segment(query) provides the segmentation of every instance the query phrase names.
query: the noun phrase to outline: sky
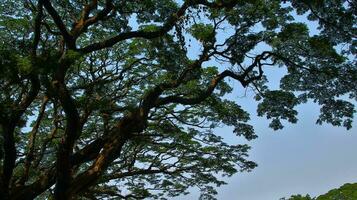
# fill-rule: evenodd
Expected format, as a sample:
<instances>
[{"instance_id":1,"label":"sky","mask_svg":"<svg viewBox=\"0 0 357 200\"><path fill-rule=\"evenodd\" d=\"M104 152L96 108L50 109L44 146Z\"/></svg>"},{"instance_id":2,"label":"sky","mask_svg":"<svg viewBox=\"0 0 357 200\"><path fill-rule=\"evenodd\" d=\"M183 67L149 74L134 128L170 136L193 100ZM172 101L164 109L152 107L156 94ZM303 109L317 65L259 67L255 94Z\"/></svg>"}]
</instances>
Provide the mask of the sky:
<instances>
[{"instance_id":1,"label":"sky","mask_svg":"<svg viewBox=\"0 0 357 200\"><path fill-rule=\"evenodd\" d=\"M313 196L324 193L331 189L338 187L347 182L357 182L357 160L355 154L357 151L357 123L354 123L354 129L347 131L343 128L339 128L328 125L319 126L315 124L318 112L318 106L311 103L299 107L300 114L299 117L300 121L295 125L287 125L282 131L273 131L269 129L266 120L255 118L253 119L259 138L250 143L252 150L250 154L250 158L258 163L258 167L250 173L239 174L231 178L228 185L219 190L219 199L266 200L289 196L293 194L304 194L308 193Z\"/></svg>"},{"instance_id":2,"label":"sky","mask_svg":"<svg viewBox=\"0 0 357 200\"><path fill-rule=\"evenodd\" d=\"M326 124L320 125L315 125L319 112L319 106L311 102L297 106L299 121L295 124L284 123L285 128L278 131L274 131L268 127L269 121L264 118L256 116L256 103L253 99L253 93L248 93L245 97L241 97L244 91L238 90L239 86L237 82L230 82L235 89L229 98L238 102L244 109L250 113L252 118L250 122L254 127L256 132L259 137L252 141L247 141L234 135L229 127L217 129L216 133L224 137L226 141L237 144L247 143L252 147L249 158L259 165L251 172L238 173L231 177L223 179L228 183L217 189L218 193L217 200L278 200L283 197L288 197L294 194L309 194L312 196L323 194L332 189L339 187L343 184L357 182L357 122L354 122L352 129L348 131L344 128L340 127L335 127ZM272 88L278 88L280 78L284 75L284 70L273 68L265 71ZM316 23L306 21L306 16L299 16L295 15L296 20L308 23L311 35L318 33ZM176 197L175 200L189 200L198 199L200 193L196 190L192 189L189 195ZM198 46L194 44L194 40L190 40L191 46L188 50L189 56L193 59L198 56L200 50ZM227 32L221 34L217 41L223 41L225 34L229 35L231 30L224 30ZM268 46L259 46L260 51ZM131 24L137 24L134 20Z\"/></svg>"},{"instance_id":3,"label":"sky","mask_svg":"<svg viewBox=\"0 0 357 200\"><path fill-rule=\"evenodd\" d=\"M242 97L243 91L236 88L240 88L237 82L231 82L234 89L233 93L229 95L229 99L237 101L243 108L251 114L251 119L250 123L254 126L256 132L259 137L252 141L247 141L234 135L229 127L224 127L215 131L224 138L231 143L238 144L246 143L252 147L249 158L259 165L251 172L238 173L231 177L223 179L228 183L216 189L218 190L217 200L278 200L283 197L289 197L294 194L309 194L312 196L317 196L325 193L332 189L337 188L346 183L352 183L357 182L357 122L355 121L351 130L347 130L342 127L335 127L326 124L318 125L315 123L319 114L319 106L311 102L301 105L297 107L299 121L295 124L285 123L285 128L278 131L274 131L268 127L269 121L262 117L257 117L256 112L256 103L253 99L254 93L248 92L246 96ZM275 68L266 70L264 75L267 75L271 88L278 88L280 79L284 74L284 70ZM295 20L307 23L309 27L311 35L318 34L317 23L307 21L305 16L297 16L295 13ZM189 56L193 59L198 56L200 50L198 46L194 44L194 40L190 40ZM192 189L189 195L176 197L175 200L191 200L199 198L199 191ZM224 41L225 36L231 34L229 30L225 30L225 33L221 33L217 41ZM257 49L263 50L268 46L261 46Z\"/></svg>"},{"instance_id":4,"label":"sky","mask_svg":"<svg viewBox=\"0 0 357 200\"><path fill-rule=\"evenodd\" d=\"M333 188L337 188L346 183L350 183L357 182L357 121L354 122L354 127L348 131L342 127L334 127L327 124L319 125L315 124L319 113L319 106L311 102L297 106L299 120L296 124L284 123L284 129L278 131L274 131L268 127L269 121L263 117L256 117L256 103L253 99L253 93L248 92L246 96L242 98L242 91L235 90L229 98L236 101L250 113L252 118L250 122L254 127L259 137L252 141L247 141L234 135L231 129L226 127L216 130L216 133L222 136L231 143L240 144L244 143L248 144L252 147L249 158L259 165L251 172L238 173L231 177L224 179L228 184L217 189L218 193L217 198L220 200L278 200L283 197L288 197L294 194L309 194L312 196L317 196L325 193ZM271 82L271 87L278 87L278 81L284 72L280 69L271 69L265 72ZM190 195L175 198L179 200L199 199L199 191L193 190Z\"/></svg>"},{"instance_id":5,"label":"sky","mask_svg":"<svg viewBox=\"0 0 357 200\"><path fill-rule=\"evenodd\" d=\"M355 152L357 152L357 122L354 122L354 128L348 131L342 127L335 127L325 124L321 126L315 124L317 118L319 113L319 106L311 102L298 106L299 120L297 124L284 123L285 128L278 131L274 131L268 127L269 121L255 115L257 106L253 104L252 95L248 95L244 98L235 98L241 105L251 113L252 121L259 137L255 140L251 142L245 142L253 147L250 153L250 159L258 163L258 167L249 173L238 174L230 178L227 185L219 189L218 199L267 200L276 200L282 197L287 197L293 194L308 194L315 196L325 193L331 189L336 188L348 182L357 182L357 160ZM281 70L277 69L267 71L268 76L273 84L273 87L277 87L279 78L282 74ZM243 142L231 135L227 134L227 139Z\"/></svg>"},{"instance_id":6,"label":"sky","mask_svg":"<svg viewBox=\"0 0 357 200\"><path fill-rule=\"evenodd\" d=\"M278 199L282 197L287 197L293 194L309 194L313 196L325 193L329 190L340 186L348 182L357 182L357 160L356 156L357 148L357 123L354 123L354 128L348 131L343 128L338 128L327 125L319 126L314 123L316 119L318 111L318 106L311 104L300 106L300 121L295 125L287 125L282 131L273 131L269 129L266 120L254 118L254 122L259 138L254 141L249 143L252 147L250 154L250 159L258 163L258 167L249 173L238 174L230 178L227 185L219 189L218 199L267 200Z\"/></svg>"},{"instance_id":7,"label":"sky","mask_svg":"<svg viewBox=\"0 0 357 200\"><path fill-rule=\"evenodd\" d=\"M228 183L216 189L218 190L217 200L278 200L283 197L289 197L295 194L308 194L314 197L325 193L332 189L337 188L346 183L352 183L357 182L357 123L356 118L353 124L353 128L347 131L344 127L334 127L328 124L318 125L315 123L318 117L320 108L317 104L310 102L297 106L298 116L299 121L295 124L285 123L282 130L275 131L269 128L269 121L262 117L257 117L256 111L257 103L253 100L254 92L248 92L245 97L238 82L230 82L234 89L232 94L229 95L229 99L235 101L251 114L251 121L250 121L259 137L251 142L234 135L229 127L224 127L215 131L219 135L225 138L226 141L235 144L249 144L252 148L249 154L249 159L259 164L253 171L249 172L238 173L231 177L223 179ZM270 89L279 89L279 80L285 73L283 69L275 67L265 70L264 74L268 77ZM318 33L316 22L311 22L306 20L306 16L298 16L295 14L294 18L298 21L307 23L311 36ZM194 188L189 195L176 198L174 200L187 200L198 199L200 193ZM257 48L259 52L269 47L262 45ZM199 49L192 49L191 56ZM224 32L221 36L218 41L224 39ZM229 30L225 33L229 35Z\"/></svg>"}]
</instances>

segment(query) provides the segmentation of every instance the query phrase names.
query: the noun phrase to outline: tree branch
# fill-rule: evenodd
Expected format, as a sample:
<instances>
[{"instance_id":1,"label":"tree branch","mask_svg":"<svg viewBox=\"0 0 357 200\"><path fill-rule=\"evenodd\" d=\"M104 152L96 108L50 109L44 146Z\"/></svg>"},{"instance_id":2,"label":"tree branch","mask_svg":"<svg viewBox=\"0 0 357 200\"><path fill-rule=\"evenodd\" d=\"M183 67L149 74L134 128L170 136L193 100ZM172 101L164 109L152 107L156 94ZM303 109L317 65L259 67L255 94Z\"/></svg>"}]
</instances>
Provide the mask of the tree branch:
<instances>
[{"instance_id":1,"label":"tree branch","mask_svg":"<svg viewBox=\"0 0 357 200\"><path fill-rule=\"evenodd\" d=\"M43 4L47 11L51 16L64 39L65 43L67 44L70 49L75 49L75 41L70 33L68 32L66 27L58 13L53 7L49 0L43 0Z\"/></svg>"},{"instance_id":2,"label":"tree branch","mask_svg":"<svg viewBox=\"0 0 357 200\"><path fill-rule=\"evenodd\" d=\"M36 53L40 39L41 33L41 22L43 15L43 0L39 0L38 3L37 9L37 13L34 24L34 35L32 51L32 56L36 56Z\"/></svg>"},{"instance_id":3,"label":"tree branch","mask_svg":"<svg viewBox=\"0 0 357 200\"><path fill-rule=\"evenodd\" d=\"M28 134L30 135L29 138L28 149L29 149L26 156L24 166L24 171L23 175L19 181L19 184L23 186L28 179L30 166L31 166L31 163L34 157L34 146L38 129L43 118L46 107L48 100L49 100L47 96L45 96L41 105L38 116L32 129L30 133Z\"/></svg>"},{"instance_id":4,"label":"tree branch","mask_svg":"<svg viewBox=\"0 0 357 200\"><path fill-rule=\"evenodd\" d=\"M8 192L10 180L12 176L15 165L17 155L16 154L16 150L14 134L15 129L20 119L23 114L33 101L36 97L38 93L40 88L40 84L37 76L32 76L30 79L31 83L31 87L30 91L13 113L7 121L3 127L4 151L4 156L2 178L1 182L4 189L5 189L4 194L0 194L6 197L3 198L7 198L9 191Z\"/></svg>"},{"instance_id":5,"label":"tree branch","mask_svg":"<svg viewBox=\"0 0 357 200\"><path fill-rule=\"evenodd\" d=\"M93 0L90 4L85 6L82 12L81 17L75 24L71 32L76 39L81 33L82 33L87 30L88 27L96 23L101 20L105 19L112 10L114 7L112 1L113 0L106 0L104 8L98 12L95 16L88 18L89 16L90 11L94 9L97 5L98 4L97 0Z\"/></svg>"},{"instance_id":6,"label":"tree branch","mask_svg":"<svg viewBox=\"0 0 357 200\"><path fill-rule=\"evenodd\" d=\"M81 130L80 123L80 117L76 106L74 101L66 87L64 83L59 81L54 83L54 87L57 92L57 96L59 99L64 110L66 117L66 127L63 138L58 151L56 166L57 168L56 175L57 181L56 179L55 195L57 199L66 199L65 192L68 188L70 184L72 175L72 166L70 162L70 156L72 155L73 151L74 144L80 135Z\"/></svg>"},{"instance_id":7,"label":"tree branch","mask_svg":"<svg viewBox=\"0 0 357 200\"><path fill-rule=\"evenodd\" d=\"M185 13L187 9L193 6L200 5L204 5L211 8L231 8L237 4L237 1L230 1L224 2L214 3L204 0L186 0L177 12L170 15L170 16L162 26L155 31L145 31L141 30L129 32L121 33L113 37L100 42L94 43L80 49L78 50L83 53L88 53L102 49L106 48L111 47L121 41L128 39L134 38L138 38L151 39L159 37L165 34L172 29L175 25L182 17Z\"/></svg>"},{"instance_id":8,"label":"tree branch","mask_svg":"<svg viewBox=\"0 0 357 200\"><path fill-rule=\"evenodd\" d=\"M212 79L210 84L206 90L197 96L192 98L180 97L182 96L175 95L159 98L155 103L155 107L161 106L170 103L177 103L185 105L192 105L201 103L203 101L209 97L213 92L216 87L224 78L229 77L234 79L240 82L243 87L249 86L247 85L255 80L260 79L263 74L261 61L267 59L273 55L272 53L268 52L263 52L263 53L259 55L255 58L253 63L248 67L244 71L242 74L237 74L231 71L227 70L224 71L220 74L215 77L217 78ZM257 68L258 66L259 74L260 75L251 77L249 75L253 70L256 66Z\"/></svg>"}]
</instances>

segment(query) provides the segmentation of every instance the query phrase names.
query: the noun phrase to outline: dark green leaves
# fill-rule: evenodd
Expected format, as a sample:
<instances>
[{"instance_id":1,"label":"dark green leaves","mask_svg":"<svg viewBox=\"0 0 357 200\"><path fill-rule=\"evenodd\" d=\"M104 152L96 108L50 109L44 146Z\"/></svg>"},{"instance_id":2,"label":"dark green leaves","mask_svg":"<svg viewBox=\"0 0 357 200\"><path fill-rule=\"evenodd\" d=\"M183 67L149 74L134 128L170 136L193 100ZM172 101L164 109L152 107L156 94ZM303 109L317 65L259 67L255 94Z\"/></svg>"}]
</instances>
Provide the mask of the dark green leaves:
<instances>
[{"instance_id":1,"label":"dark green leaves","mask_svg":"<svg viewBox=\"0 0 357 200\"><path fill-rule=\"evenodd\" d=\"M344 60L344 58L336 52L336 51L330 41L326 38L319 36L314 36L310 38L309 37L308 42L309 46L316 56L323 57L327 57L334 61L334 63L342 63Z\"/></svg>"},{"instance_id":2,"label":"dark green leaves","mask_svg":"<svg viewBox=\"0 0 357 200\"><path fill-rule=\"evenodd\" d=\"M357 198L357 185L356 183L352 184L350 183L346 183L348 184L345 184L339 188L331 190L325 194L317 197L316 200L324 200L337 199L352 200Z\"/></svg>"},{"instance_id":3,"label":"dark green leaves","mask_svg":"<svg viewBox=\"0 0 357 200\"><path fill-rule=\"evenodd\" d=\"M307 35L308 37L309 32L306 24L300 23L291 23L286 25L285 25L282 30L278 35L278 38L282 41L284 42L290 40L295 40L304 39ZM296 41L294 42L298 42L300 41Z\"/></svg>"},{"instance_id":4,"label":"dark green leaves","mask_svg":"<svg viewBox=\"0 0 357 200\"><path fill-rule=\"evenodd\" d=\"M46 8L41 7L41 1L17 1L3 0L0 9L0 126L13 125L14 142L8 141L10 137L1 137L0 158L4 158L4 143L12 144L14 176L9 175L11 182L4 190L19 191L19 194L29 194L28 188L34 191L45 191L41 195L31 192L35 198L44 199L51 198L51 189L57 180L47 180L48 174L61 174L54 164L62 152L75 155L75 165L70 165L64 170L69 182L68 189L77 188L80 198L138 198L163 199L188 193L188 187L198 187L202 191L201 199L214 199L215 188L223 184L220 176L230 176L239 171L249 171L256 167L255 163L247 159L250 146L226 143L223 137L214 133L217 127L229 126L236 135L251 140L256 138L253 125L249 124L250 116L240 105L239 100L229 98L231 92L255 91L259 116L265 116L271 120L270 128L279 129L283 127L282 119L292 123L298 122L295 106L310 100L322 107L318 122L350 128L355 109L350 99L357 100L357 71L355 57L356 47L355 6L348 0L315 1L241 0L198 1L194 0L181 1L165 0L109 1L56 0L46 1ZM280 88L271 89L266 69L287 67L284 76L280 82ZM39 115L38 108L44 96L48 96L48 104L38 125L35 120ZM38 133L33 142L29 131L32 127ZM318 22L317 31L310 31L312 24L309 20ZM80 173L95 175L93 179L81 178ZM70 138L73 145L65 145L66 138ZM84 185L77 184L79 180L90 181ZM72 138L73 132L78 133L79 138ZM236 85L245 87L234 91ZM24 113L13 118L13 113ZM73 113L79 113L79 122ZM59 148L69 148L59 152Z\"/></svg>"},{"instance_id":5,"label":"dark green leaves","mask_svg":"<svg viewBox=\"0 0 357 200\"><path fill-rule=\"evenodd\" d=\"M342 186L338 188L330 190L327 193L314 198L313 198L308 195L304 196L300 195L293 195L289 198L283 198L280 200L338 200L353 200L357 198L357 183L352 183L354 184L348 183L347 183Z\"/></svg>"},{"instance_id":6,"label":"dark green leaves","mask_svg":"<svg viewBox=\"0 0 357 200\"><path fill-rule=\"evenodd\" d=\"M318 120L317 121L318 124L322 124L322 122L326 122L331 124L335 126L343 126L349 129L352 127L352 122L353 116L356 111L353 104L349 102L342 100L332 100L332 99L325 102L324 102L322 107L321 108L321 113Z\"/></svg>"},{"instance_id":7,"label":"dark green leaves","mask_svg":"<svg viewBox=\"0 0 357 200\"><path fill-rule=\"evenodd\" d=\"M269 126L275 130L283 128L283 125L282 125L280 120L282 119L287 120L292 123L296 123L297 121L297 117L296 119L297 111L293 109L297 104L298 102L294 94L290 92L278 91L268 91L264 93L264 97L262 101L258 106L258 110L257 111L259 116L261 116L266 115L267 119L272 119L272 121Z\"/></svg>"},{"instance_id":8,"label":"dark green leaves","mask_svg":"<svg viewBox=\"0 0 357 200\"><path fill-rule=\"evenodd\" d=\"M212 25L210 25L199 23L201 24L196 24L192 25L192 26L189 31L192 35L193 37L202 42L210 42L213 38L214 40L215 32L215 31Z\"/></svg>"}]
</instances>

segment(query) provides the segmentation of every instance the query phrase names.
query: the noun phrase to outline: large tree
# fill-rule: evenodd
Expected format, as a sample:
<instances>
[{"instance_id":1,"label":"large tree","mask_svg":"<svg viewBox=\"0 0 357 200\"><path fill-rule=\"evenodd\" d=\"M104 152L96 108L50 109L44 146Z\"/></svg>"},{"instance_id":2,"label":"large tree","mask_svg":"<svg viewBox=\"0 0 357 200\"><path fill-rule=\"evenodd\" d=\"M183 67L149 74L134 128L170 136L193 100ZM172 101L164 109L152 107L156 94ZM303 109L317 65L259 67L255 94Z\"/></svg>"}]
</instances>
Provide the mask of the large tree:
<instances>
[{"instance_id":1,"label":"large tree","mask_svg":"<svg viewBox=\"0 0 357 200\"><path fill-rule=\"evenodd\" d=\"M288 198L282 198L279 200L353 200L357 199L357 183L346 183L340 187L329 191L327 193L314 198L311 198L310 195L303 196L301 195L294 195L287 199Z\"/></svg>"},{"instance_id":2,"label":"large tree","mask_svg":"<svg viewBox=\"0 0 357 200\"><path fill-rule=\"evenodd\" d=\"M295 106L310 99L321 106L321 114L317 120L319 124L326 122L338 126L350 127L355 110L352 101L357 100L356 35L356 3L349 0L197 0L131 0L2 0L0 6L0 178L0 199L100 199L104 198L125 199L160 198L186 194L189 187L199 187L203 199L213 199L216 186L223 184L220 177L252 169L257 165L247 159L248 145L225 143L221 137L214 133L214 128L221 125L233 127L234 133L249 140L256 138L253 127L247 123L250 115L236 102L226 97L234 90L227 80L237 81L242 87L237 91L250 87L256 94L255 100L259 102L257 113L270 119L272 129L283 128L282 119L293 123L297 121ZM279 90L271 90L267 85L268 81L264 74L265 68L278 67L287 71L281 81ZM318 24L317 30L308 31L312 24Z\"/></svg>"}]
</instances>

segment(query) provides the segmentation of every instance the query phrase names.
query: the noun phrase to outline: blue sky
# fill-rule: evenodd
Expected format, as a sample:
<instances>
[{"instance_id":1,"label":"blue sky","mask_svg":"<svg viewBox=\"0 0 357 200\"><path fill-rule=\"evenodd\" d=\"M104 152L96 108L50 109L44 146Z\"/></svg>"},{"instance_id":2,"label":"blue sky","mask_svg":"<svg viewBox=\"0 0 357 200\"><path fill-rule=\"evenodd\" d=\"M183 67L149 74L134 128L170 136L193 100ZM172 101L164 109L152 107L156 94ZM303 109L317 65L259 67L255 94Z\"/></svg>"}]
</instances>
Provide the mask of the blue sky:
<instances>
[{"instance_id":1,"label":"blue sky","mask_svg":"<svg viewBox=\"0 0 357 200\"><path fill-rule=\"evenodd\" d=\"M344 128L340 127L335 127L326 124L320 125L316 125L315 123L319 113L319 106L311 102L298 106L299 115L299 121L295 124L285 123L285 128L278 131L274 131L268 127L269 121L263 117L256 117L256 103L253 99L253 92L248 92L246 96L242 97L243 92L236 89L229 97L236 101L251 114L251 124L253 124L259 137L255 140L251 141L247 141L241 138L235 136L230 128L226 127L216 130L216 133L223 136L226 140L232 143L246 143L252 146L249 158L257 163L258 167L251 172L247 173L239 173L230 178L224 179L229 183L218 189L218 200L277 200L282 197L287 197L293 194L309 194L313 196L325 193L331 189L336 188L348 182L357 182L357 160L356 156L357 148L357 121L354 122L354 127L348 131ZM278 80L284 74L284 70L275 68L267 71L268 76L272 87L278 87ZM190 195L176 198L181 200L198 199L199 193L198 191L193 190ZM232 82L233 86L239 89L238 83Z\"/></svg>"},{"instance_id":2,"label":"blue sky","mask_svg":"<svg viewBox=\"0 0 357 200\"><path fill-rule=\"evenodd\" d=\"M305 105L299 106L299 122L295 125L287 125L282 131L273 131L269 129L267 121L263 119L259 119L254 117L253 121L259 138L254 141L249 143L252 147L250 158L258 163L258 167L250 173L239 174L233 177L228 181L228 185L219 189L218 199L266 200L275 199L297 193L304 194L308 193L314 196L320 194L322 194L347 182L357 182L357 160L355 154L357 151L357 122L354 123L354 128L348 131L343 128L333 127L329 125L317 126L315 123L318 113L318 106L310 103Z\"/></svg>"},{"instance_id":3,"label":"blue sky","mask_svg":"<svg viewBox=\"0 0 357 200\"><path fill-rule=\"evenodd\" d=\"M283 197L288 197L294 194L308 194L315 196L325 193L331 189L336 188L346 183L357 182L357 159L355 155L357 151L357 122L354 122L352 129L348 131L342 127L334 127L328 124L318 125L315 123L319 114L319 106L311 102L297 106L299 120L296 124L284 123L285 128L278 131L274 131L268 127L269 121L262 117L257 117L256 112L257 104L253 99L254 93L250 91L244 96L245 92L238 82L230 81L234 89L233 93L228 96L229 99L235 101L251 114L251 123L254 127L259 137L255 140L251 141L247 141L234 135L231 128L225 127L216 130L216 133L224 137L227 141L237 144L247 143L252 147L249 158L257 163L258 167L251 172L247 173L239 173L229 178L225 179L228 184L218 188L218 200L277 200ZM271 89L278 89L280 78L286 73L283 68L272 67L265 70L265 75L267 75ZM307 23L309 27L311 36L318 33L316 22L308 22L304 16L295 16L297 20ZM200 193L196 190L192 190L191 195L174 198L181 200L198 199ZM255 51L260 52L270 48L266 45L259 45ZM196 45L192 45L190 54L193 55L199 50ZM225 67L218 65L218 63L211 62L207 65L217 65L221 70ZM217 40L224 40L224 34L221 34ZM230 29L224 32L229 35Z\"/></svg>"},{"instance_id":4,"label":"blue sky","mask_svg":"<svg viewBox=\"0 0 357 200\"><path fill-rule=\"evenodd\" d=\"M293 194L309 194L313 196L325 193L331 189L336 188L348 182L357 182L357 160L356 156L357 148L357 122L354 122L354 127L348 131L344 128L324 124L319 126L315 124L319 111L319 106L311 102L298 106L299 116L299 120L297 124L284 123L285 128L278 131L274 131L268 127L269 121L264 118L256 117L256 102L252 99L254 94L250 92L243 98L244 92L238 83L232 81L231 84L235 89L229 98L236 101L251 114L251 123L254 127L259 137L255 140L249 142L232 134L232 129L225 127L216 130L216 133L224 137L227 141L237 144L247 143L252 147L249 158L257 163L258 167L251 172L247 173L238 173L232 177L225 179L228 184L218 188L218 194L217 198L220 200L277 200L283 197L288 197ZM265 71L271 86L276 89L279 85L280 77L284 75L284 69L273 68ZM293 15L297 21L308 23L310 34L318 34L317 23L307 21L305 16ZM189 55L193 60L200 51L199 45L192 40L190 42ZM193 188L190 195L177 197L176 200L187 200L198 199L200 193ZM223 42L225 37L230 34L231 30L227 29L216 39ZM266 50L267 46L260 46L256 50ZM208 65L213 65L218 64L209 62ZM220 70L224 69L221 65Z\"/></svg>"}]
</instances>

